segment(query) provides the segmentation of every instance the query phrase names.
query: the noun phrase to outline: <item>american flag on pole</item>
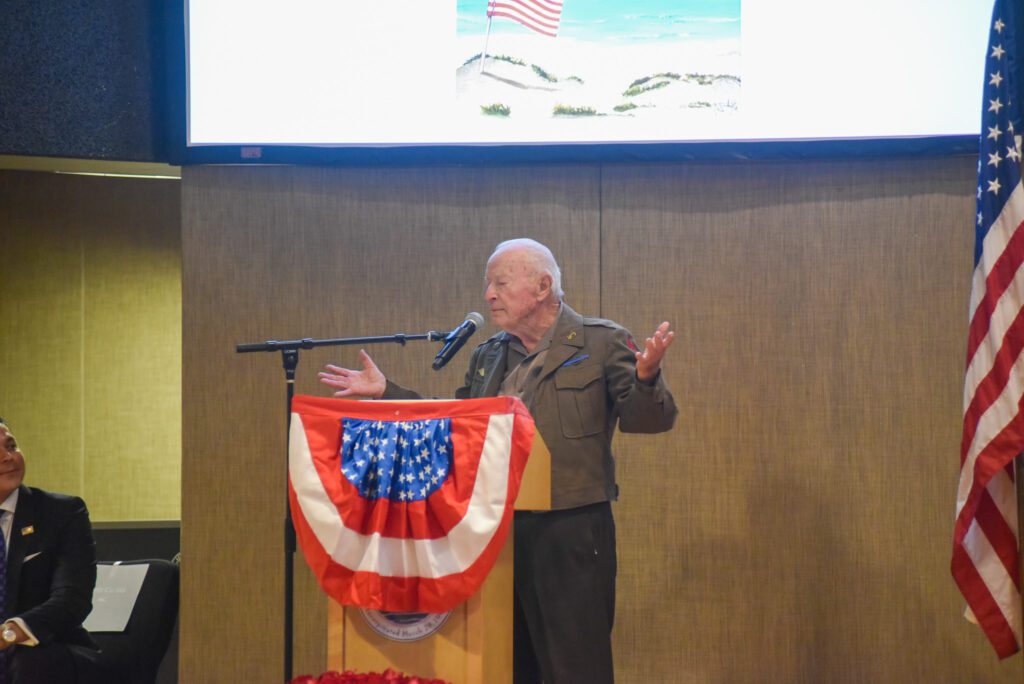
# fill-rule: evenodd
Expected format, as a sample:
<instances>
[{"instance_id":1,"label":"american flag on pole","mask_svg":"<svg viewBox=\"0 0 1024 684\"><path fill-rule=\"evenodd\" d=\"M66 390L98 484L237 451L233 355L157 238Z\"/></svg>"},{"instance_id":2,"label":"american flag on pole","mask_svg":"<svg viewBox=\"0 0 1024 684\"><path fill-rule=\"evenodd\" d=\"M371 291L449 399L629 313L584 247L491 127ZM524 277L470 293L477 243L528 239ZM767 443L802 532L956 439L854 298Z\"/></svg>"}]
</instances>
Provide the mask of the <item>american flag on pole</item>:
<instances>
[{"instance_id":1,"label":"american flag on pole","mask_svg":"<svg viewBox=\"0 0 1024 684\"><path fill-rule=\"evenodd\" d=\"M462 603L479 589L506 540L535 427L526 407L517 398L503 397L457 401L354 401L298 396L293 399L289 452L289 499L299 546L325 593L341 604L386 611L442 613Z\"/></svg>"},{"instance_id":2,"label":"american flag on pole","mask_svg":"<svg viewBox=\"0 0 1024 684\"><path fill-rule=\"evenodd\" d=\"M553 37L557 36L562 9L562 2L558 0L488 0L487 17L501 17L511 19L539 33Z\"/></svg>"},{"instance_id":3,"label":"american flag on pole","mask_svg":"<svg viewBox=\"0 0 1024 684\"><path fill-rule=\"evenodd\" d=\"M1020 123L1016 0L996 0L993 14L985 70L980 157L978 167L975 261L970 308L960 472L951 570L968 604L967 617L980 625L1001 659L1018 651L1021 643L1021 603L1018 558L1018 520L1013 461L1024 449L1024 302L1024 190L1021 185L1019 144Z\"/></svg>"}]
</instances>

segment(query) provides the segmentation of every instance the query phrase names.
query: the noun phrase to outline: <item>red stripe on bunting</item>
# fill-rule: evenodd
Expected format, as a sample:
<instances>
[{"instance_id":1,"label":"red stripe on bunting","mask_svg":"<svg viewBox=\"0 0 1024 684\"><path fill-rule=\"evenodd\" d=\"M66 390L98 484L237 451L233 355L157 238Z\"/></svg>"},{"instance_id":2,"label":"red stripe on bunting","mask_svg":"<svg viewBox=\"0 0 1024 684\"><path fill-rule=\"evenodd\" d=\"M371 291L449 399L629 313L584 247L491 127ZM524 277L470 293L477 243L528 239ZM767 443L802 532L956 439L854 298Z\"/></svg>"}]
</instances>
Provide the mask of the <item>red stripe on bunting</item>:
<instances>
[{"instance_id":1,"label":"red stripe on bunting","mask_svg":"<svg viewBox=\"0 0 1024 684\"><path fill-rule=\"evenodd\" d=\"M311 454L325 489L347 527L363 534L378 532L391 537L430 539L443 537L464 517L475 481L478 458L482 450L488 415L459 418L464 428L452 431L454 464L450 473L442 486L424 501L398 502L382 499L369 500L360 496L357 489L341 472L340 444L342 427L335 416L324 417L304 412L304 424Z\"/></svg>"}]
</instances>

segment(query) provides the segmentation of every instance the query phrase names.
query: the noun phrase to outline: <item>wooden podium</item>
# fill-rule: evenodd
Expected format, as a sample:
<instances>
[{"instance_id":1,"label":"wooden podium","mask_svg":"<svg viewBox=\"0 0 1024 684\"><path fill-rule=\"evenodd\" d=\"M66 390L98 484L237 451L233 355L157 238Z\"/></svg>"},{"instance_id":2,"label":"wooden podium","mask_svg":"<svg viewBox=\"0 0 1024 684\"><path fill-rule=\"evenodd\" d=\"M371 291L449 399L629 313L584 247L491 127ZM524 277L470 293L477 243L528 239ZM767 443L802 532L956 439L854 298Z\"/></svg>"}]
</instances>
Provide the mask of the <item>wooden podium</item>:
<instances>
[{"instance_id":1,"label":"wooden podium","mask_svg":"<svg viewBox=\"0 0 1024 684\"><path fill-rule=\"evenodd\" d=\"M410 675L447 680L453 684L500 684L512 682L513 652L513 532L510 528L507 540L492 570L479 592L454 609L439 630L421 640L408 642L396 641L380 635L366 621L359 609L340 605L328 598L327 643L327 669L336 671L381 672L389 668ZM551 479L550 453L536 431L515 506L516 510L550 510Z\"/></svg>"}]
</instances>

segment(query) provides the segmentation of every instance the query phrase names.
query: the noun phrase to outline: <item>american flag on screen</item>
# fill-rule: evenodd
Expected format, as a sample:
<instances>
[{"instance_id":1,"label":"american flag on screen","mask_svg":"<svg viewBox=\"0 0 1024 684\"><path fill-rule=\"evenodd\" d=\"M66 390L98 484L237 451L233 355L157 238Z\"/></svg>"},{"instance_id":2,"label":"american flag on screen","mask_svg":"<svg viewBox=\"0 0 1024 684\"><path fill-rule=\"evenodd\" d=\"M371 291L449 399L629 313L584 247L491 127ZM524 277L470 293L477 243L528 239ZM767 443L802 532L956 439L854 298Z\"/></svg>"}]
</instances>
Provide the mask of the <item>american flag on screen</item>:
<instances>
[{"instance_id":1,"label":"american flag on screen","mask_svg":"<svg viewBox=\"0 0 1024 684\"><path fill-rule=\"evenodd\" d=\"M1018 558L1018 520L1013 461L1024 449L1024 354L1024 210L1024 190L1021 186L1019 137L1021 132L1016 38L1017 8L1015 0L996 0L992 19L985 71L977 197L976 236L964 394L963 435L951 571L968 604L967 617L980 625L1001 659L1018 651L1021 643L1021 603Z\"/></svg>"},{"instance_id":2,"label":"american flag on screen","mask_svg":"<svg viewBox=\"0 0 1024 684\"><path fill-rule=\"evenodd\" d=\"M539 33L553 37L557 36L562 9L562 2L558 0L488 0L487 17L501 17L511 19Z\"/></svg>"},{"instance_id":3,"label":"american flag on screen","mask_svg":"<svg viewBox=\"0 0 1024 684\"><path fill-rule=\"evenodd\" d=\"M516 398L500 397L459 401L354 401L298 396L293 399L289 454L289 497L297 538L306 559L325 592L341 604L394 612L445 613L475 594L493 565L507 537L522 476L534 433L534 424L525 406Z\"/></svg>"}]
</instances>

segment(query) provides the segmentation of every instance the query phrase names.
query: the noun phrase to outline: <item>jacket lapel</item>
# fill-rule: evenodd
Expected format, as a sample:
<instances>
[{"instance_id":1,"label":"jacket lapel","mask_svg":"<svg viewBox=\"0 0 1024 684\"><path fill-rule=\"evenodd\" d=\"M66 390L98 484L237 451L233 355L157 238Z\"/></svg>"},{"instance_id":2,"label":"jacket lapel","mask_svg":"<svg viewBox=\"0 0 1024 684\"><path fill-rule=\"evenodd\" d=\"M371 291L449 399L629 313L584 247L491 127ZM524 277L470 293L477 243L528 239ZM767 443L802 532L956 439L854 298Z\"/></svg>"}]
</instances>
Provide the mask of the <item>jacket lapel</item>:
<instances>
[{"instance_id":1,"label":"jacket lapel","mask_svg":"<svg viewBox=\"0 0 1024 684\"><path fill-rule=\"evenodd\" d=\"M496 344L490 345L482 354L477 367L477 372L483 372L482 382L478 385L480 388L479 393L472 395L476 397L484 397L497 396L504 376L507 364L508 337L507 333L502 333Z\"/></svg>"},{"instance_id":2,"label":"jacket lapel","mask_svg":"<svg viewBox=\"0 0 1024 684\"><path fill-rule=\"evenodd\" d=\"M538 378L538 382L546 378L577 353L584 345L584 329L582 317L563 302L563 310L556 323L556 327L551 340L551 344L541 373Z\"/></svg>"}]
</instances>

